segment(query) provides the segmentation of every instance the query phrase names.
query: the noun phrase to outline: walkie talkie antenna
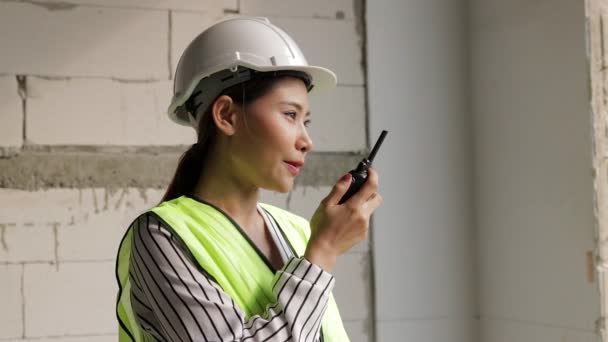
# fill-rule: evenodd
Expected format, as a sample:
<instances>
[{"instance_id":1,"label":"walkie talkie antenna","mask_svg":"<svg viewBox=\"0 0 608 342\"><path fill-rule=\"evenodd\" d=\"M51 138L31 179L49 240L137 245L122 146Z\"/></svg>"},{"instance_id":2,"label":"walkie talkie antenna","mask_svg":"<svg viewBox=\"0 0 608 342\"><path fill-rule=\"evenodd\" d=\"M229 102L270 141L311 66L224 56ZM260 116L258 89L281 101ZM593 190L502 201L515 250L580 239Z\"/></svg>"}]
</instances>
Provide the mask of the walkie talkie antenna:
<instances>
[{"instance_id":1,"label":"walkie talkie antenna","mask_svg":"<svg viewBox=\"0 0 608 342\"><path fill-rule=\"evenodd\" d=\"M367 158L363 158L359 163L355 169L349 171L352 177L349 187L346 192L342 197L338 203L341 204L348 200L354 193L358 191L361 186L366 182L368 174L368 170L372 162L384 139L388 132L389 131L383 130L380 136L376 142L371 152Z\"/></svg>"},{"instance_id":2,"label":"walkie talkie antenna","mask_svg":"<svg viewBox=\"0 0 608 342\"><path fill-rule=\"evenodd\" d=\"M367 159L371 165L371 161L372 162L384 139L388 132L389 131L383 130L381 133L380 137L379 137L374 146Z\"/></svg>"}]
</instances>

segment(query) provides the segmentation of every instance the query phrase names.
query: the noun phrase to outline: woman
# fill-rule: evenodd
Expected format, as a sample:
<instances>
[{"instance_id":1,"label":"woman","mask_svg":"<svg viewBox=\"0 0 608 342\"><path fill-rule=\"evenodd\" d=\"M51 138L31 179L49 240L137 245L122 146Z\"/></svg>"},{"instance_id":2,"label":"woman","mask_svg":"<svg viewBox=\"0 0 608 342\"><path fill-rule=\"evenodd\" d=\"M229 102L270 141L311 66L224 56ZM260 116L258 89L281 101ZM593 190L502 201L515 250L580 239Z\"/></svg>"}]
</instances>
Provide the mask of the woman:
<instances>
[{"instance_id":1,"label":"woman","mask_svg":"<svg viewBox=\"0 0 608 342\"><path fill-rule=\"evenodd\" d=\"M305 128L310 120L308 91L333 88L336 83L335 75L327 69L309 66L295 42L284 32L263 18L240 18L226 20L214 25L199 35L183 53L175 76L174 98L169 109L170 117L178 123L193 126L197 132L197 142L182 156L174 178L160 204L136 218L122 240L117 262L119 336L121 341L349 341L331 292L334 282L331 272L338 257L367 236L369 217L383 200L377 192L377 174L371 169L366 184L344 204L337 205L350 184L350 173L341 178L315 212L310 223L302 218L279 208L258 202L259 188L288 193L313 144Z\"/></svg>"}]
</instances>

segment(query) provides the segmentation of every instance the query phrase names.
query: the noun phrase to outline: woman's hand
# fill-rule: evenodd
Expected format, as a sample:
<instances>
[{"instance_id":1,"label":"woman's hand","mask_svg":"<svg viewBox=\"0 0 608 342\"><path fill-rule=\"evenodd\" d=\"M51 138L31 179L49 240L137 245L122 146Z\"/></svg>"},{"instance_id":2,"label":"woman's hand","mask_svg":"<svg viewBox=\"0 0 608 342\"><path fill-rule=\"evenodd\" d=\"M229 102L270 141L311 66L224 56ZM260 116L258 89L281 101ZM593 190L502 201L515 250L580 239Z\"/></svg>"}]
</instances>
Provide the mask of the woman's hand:
<instances>
[{"instance_id":1,"label":"woman's hand","mask_svg":"<svg viewBox=\"0 0 608 342\"><path fill-rule=\"evenodd\" d=\"M367 238L369 227L369 220L372 214L382 203L382 197L377 193L378 175L374 169L368 168L368 180L356 193L343 204L337 204L348 189L352 179L350 173L343 176L334 186L328 196L324 198L312 217L310 224L311 228L311 236L304 257L311 262L318 265L328 272L332 271L338 256L344 253L358 243Z\"/></svg>"}]
</instances>

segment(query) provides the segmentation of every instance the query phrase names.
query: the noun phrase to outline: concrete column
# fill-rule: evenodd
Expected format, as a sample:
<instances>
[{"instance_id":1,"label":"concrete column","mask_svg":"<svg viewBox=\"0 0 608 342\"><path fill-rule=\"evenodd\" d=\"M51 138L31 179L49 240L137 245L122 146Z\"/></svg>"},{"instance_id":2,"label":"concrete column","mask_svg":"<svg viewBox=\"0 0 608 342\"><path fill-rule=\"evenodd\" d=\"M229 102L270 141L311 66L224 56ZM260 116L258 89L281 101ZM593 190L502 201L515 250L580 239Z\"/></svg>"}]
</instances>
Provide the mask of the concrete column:
<instances>
[{"instance_id":1,"label":"concrete column","mask_svg":"<svg viewBox=\"0 0 608 342\"><path fill-rule=\"evenodd\" d=\"M595 322L599 317L600 300L592 274L589 278L588 253L594 249L593 190L591 154L589 90L585 52L585 23L584 2L564 0L521 1L475 0L471 2L471 18L473 109L475 130L476 218L479 234L481 340L485 342L503 342L596 341Z\"/></svg>"},{"instance_id":2,"label":"concrete column","mask_svg":"<svg viewBox=\"0 0 608 342\"><path fill-rule=\"evenodd\" d=\"M471 130L468 106L466 1L436 0L384 1L367 1L367 48L370 137L372 143L383 128L390 131L375 164L380 174L380 191L386 201L376 214L373 235L377 341L438 341L467 342L476 341L475 305L474 240L471 206L471 170L470 139Z\"/></svg>"}]
</instances>

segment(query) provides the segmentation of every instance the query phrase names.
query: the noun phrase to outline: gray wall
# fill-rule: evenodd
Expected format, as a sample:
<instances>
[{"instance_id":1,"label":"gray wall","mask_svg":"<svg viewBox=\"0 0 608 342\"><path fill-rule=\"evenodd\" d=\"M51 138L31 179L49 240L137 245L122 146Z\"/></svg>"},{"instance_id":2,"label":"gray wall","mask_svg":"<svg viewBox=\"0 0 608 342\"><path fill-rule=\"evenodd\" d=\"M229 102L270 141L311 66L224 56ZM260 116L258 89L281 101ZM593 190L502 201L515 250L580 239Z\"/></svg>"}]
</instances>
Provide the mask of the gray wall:
<instances>
[{"instance_id":1,"label":"gray wall","mask_svg":"<svg viewBox=\"0 0 608 342\"><path fill-rule=\"evenodd\" d=\"M585 17L583 1L557 0L527 1L476 0L471 2L473 86L475 133L476 208L479 236L481 338L485 342L503 342L595 341L594 322L599 317L600 301L596 284L587 280L586 252L594 249L594 225L593 216L588 78L585 56Z\"/></svg>"},{"instance_id":2,"label":"gray wall","mask_svg":"<svg viewBox=\"0 0 608 342\"><path fill-rule=\"evenodd\" d=\"M370 134L373 141L384 128L390 132L374 164L381 174L380 191L386 200L375 216L373 239L377 341L436 341L469 342L476 340L475 307L474 239L471 206L471 148L469 139L471 130L467 100L467 58L466 5L464 1L442 0L380 1L367 1L367 46Z\"/></svg>"},{"instance_id":3,"label":"gray wall","mask_svg":"<svg viewBox=\"0 0 608 342\"><path fill-rule=\"evenodd\" d=\"M588 279L586 256L594 247L587 68L585 58L584 3L573 1L421 1L369 1L367 10L369 110L372 140L383 127L391 131L375 166L381 171L381 189L386 201L375 217L373 245L376 292L377 340L518 342L595 341L594 323L599 317L600 300L596 283Z\"/></svg>"}]
</instances>

